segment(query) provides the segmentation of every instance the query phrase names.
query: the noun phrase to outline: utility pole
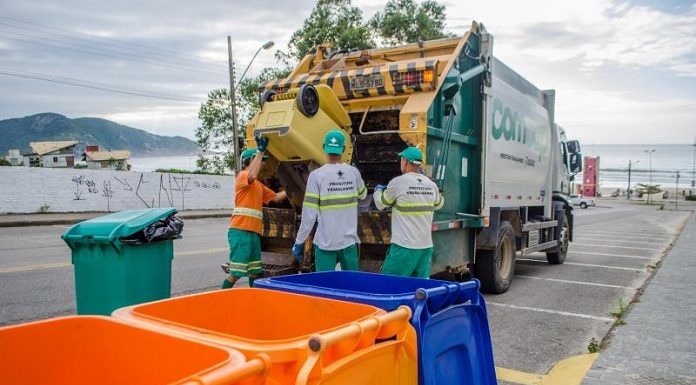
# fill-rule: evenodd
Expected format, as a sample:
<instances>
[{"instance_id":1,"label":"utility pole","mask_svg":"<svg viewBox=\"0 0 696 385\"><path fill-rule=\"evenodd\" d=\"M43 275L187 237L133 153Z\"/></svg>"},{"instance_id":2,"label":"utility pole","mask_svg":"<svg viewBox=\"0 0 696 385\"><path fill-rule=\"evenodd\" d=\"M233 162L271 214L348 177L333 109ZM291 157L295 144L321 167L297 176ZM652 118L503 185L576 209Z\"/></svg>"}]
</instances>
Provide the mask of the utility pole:
<instances>
[{"instance_id":1,"label":"utility pole","mask_svg":"<svg viewBox=\"0 0 696 385\"><path fill-rule=\"evenodd\" d=\"M652 160L652 154L657 150L655 149L652 149L648 150L644 150L644 152L648 153L649 157L649 186L648 191L652 191L652 163L651 158ZM646 194L648 195L647 200L647 204L650 204L652 194Z\"/></svg>"},{"instance_id":2,"label":"utility pole","mask_svg":"<svg viewBox=\"0 0 696 385\"><path fill-rule=\"evenodd\" d=\"M678 188L680 176L680 172L678 170L676 173L676 178L675 197L675 212L678 208L678 199L679 195Z\"/></svg>"},{"instance_id":3,"label":"utility pole","mask_svg":"<svg viewBox=\"0 0 696 385\"><path fill-rule=\"evenodd\" d=\"M234 74L234 63L231 42L231 36L227 35L228 51L229 76L230 84L230 95L231 103L230 107L231 111L232 127L232 133L235 172L239 172L241 168L240 156L239 152L238 129L236 106L236 94Z\"/></svg>"}]
</instances>

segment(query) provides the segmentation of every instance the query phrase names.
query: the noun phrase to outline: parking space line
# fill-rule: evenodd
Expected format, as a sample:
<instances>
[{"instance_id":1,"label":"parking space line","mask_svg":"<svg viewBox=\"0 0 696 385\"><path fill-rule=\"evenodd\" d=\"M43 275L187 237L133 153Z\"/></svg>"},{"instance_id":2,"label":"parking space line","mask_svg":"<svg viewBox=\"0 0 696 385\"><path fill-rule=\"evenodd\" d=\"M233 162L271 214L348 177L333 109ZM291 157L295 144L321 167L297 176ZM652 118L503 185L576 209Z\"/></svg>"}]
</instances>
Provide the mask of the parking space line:
<instances>
[{"instance_id":1,"label":"parking space line","mask_svg":"<svg viewBox=\"0 0 696 385\"><path fill-rule=\"evenodd\" d=\"M641 268L635 268L623 267L594 264L577 263L571 262L564 262L565 265L579 266L588 267L593 267L613 269L632 271L638 271L640 272L646 270ZM549 263L545 260L532 259L524 258L516 258L516 261L526 261L546 264Z\"/></svg>"},{"instance_id":2,"label":"parking space line","mask_svg":"<svg viewBox=\"0 0 696 385\"><path fill-rule=\"evenodd\" d=\"M646 239L646 237L638 237L616 236L605 236L601 234L580 234L574 233L574 239L589 238L605 241L615 241L630 242L634 241L639 242ZM652 243L670 243L674 241L674 237L657 238L652 236L649 237L652 241Z\"/></svg>"},{"instance_id":3,"label":"parking space line","mask_svg":"<svg viewBox=\"0 0 696 385\"><path fill-rule=\"evenodd\" d=\"M578 246L594 247L613 248L629 249L638 250L660 251L664 251L664 248L657 249L653 248L641 247L626 246L608 245L595 244L587 243L581 243L573 242L573 245Z\"/></svg>"},{"instance_id":4,"label":"parking space line","mask_svg":"<svg viewBox=\"0 0 696 385\"><path fill-rule=\"evenodd\" d=\"M520 310L526 310L544 313L551 314L567 316L589 319L608 322L613 322L616 321L612 318L604 317L575 313L554 310L538 308L514 305L491 301L486 301L486 304Z\"/></svg>"},{"instance_id":5,"label":"parking space line","mask_svg":"<svg viewBox=\"0 0 696 385\"><path fill-rule=\"evenodd\" d=\"M574 236L574 241L577 240L584 241L607 242L629 243L632 244L641 244L654 245L660 242L652 241L641 241L629 240L605 238L584 237L582 236ZM639 239L644 239L643 237Z\"/></svg>"},{"instance_id":6,"label":"parking space line","mask_svg":"<svg viewBox=\"0 0 696 385\"><path fill-rule=\"evenodd\" d=\"M523 278L528 279L549 281L554 282L574 284L590 286L605 287L610 288L623 289L638 290L635 288L631 287L599 283L568 280L549 278L521 275L516 274L514 278Z\"/></svg>"},{"instance_id":7,"label":"parking space line","mask_svg":"<svg viewBox=\"0 0 696 385\"><path fill-rule=\"evenodd\" d=\"M627 229L624 231L599 230L582 231L583 229L578 229L574 230L574 234L586 234L584 233L603 235L622 236L634 234L635 230L633 229ZM673 237L677 235L673 233L666 233L644 232L642 231L638 234L646 236L669 237Z\"/></svg>"},{"instance_id":8,"label":"parking space line","mask_svg":"<svg viewBox=\"0 0 696 385\"><path fill-rule=\"evenodd\" d=\"M587 254L588 255L606 256L610 257L627 258L637 259L652 260L656 258L651 257L640 256L626 255L615 254L605 253L600 253L581 251L577 251L569 250L568 252L573 254L574 255L578 254L581 255Z\"/></svg>"}]
</instances>

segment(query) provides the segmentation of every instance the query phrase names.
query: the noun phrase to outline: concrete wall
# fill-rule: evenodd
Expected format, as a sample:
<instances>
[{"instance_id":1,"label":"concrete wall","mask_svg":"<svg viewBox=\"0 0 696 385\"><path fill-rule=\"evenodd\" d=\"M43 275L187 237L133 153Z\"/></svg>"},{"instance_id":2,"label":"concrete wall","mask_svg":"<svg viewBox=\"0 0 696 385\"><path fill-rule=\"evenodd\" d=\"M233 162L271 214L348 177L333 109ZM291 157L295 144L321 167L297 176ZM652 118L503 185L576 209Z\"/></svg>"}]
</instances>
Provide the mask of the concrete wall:
<instances>
[{"instance_id":1,"label":"concrete wall","mask_svg":"<svg viewBox=\"0 0 696 385\"><path fill-rule=\"evenodd\" d=\"M115 211L153 207L175 207L180 210L187 209L228 209L233 207L233 177L189 174L172 174L103 170L30 168L26 167L0 167L0 214L11 213L34 213L47 206L46 211L55 212Z\"/></svg>"}]
</instances>

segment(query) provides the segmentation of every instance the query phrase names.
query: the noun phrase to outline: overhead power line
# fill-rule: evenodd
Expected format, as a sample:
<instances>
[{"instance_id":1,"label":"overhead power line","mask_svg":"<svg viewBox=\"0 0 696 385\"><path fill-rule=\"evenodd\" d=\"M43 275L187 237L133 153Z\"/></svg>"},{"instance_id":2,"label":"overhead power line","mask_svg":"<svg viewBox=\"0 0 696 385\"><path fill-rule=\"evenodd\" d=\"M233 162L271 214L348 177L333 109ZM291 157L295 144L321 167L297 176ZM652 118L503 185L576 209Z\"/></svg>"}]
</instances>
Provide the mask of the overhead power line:
<instances>
[{"instance_id":1,"label":"overhead power line","mask_svg":"<svg viewBox=\"0 0 696 385\"><path fill-rule=\"evenodd\" d=\"M77 79L24 71L8 69L0 69L0 75L37 80L85 88L114 93L173 101L184 102L200 102L200 100L188 97L176 95L170 95L150 93L143 91L134 90L102 83L88 81Z\"/></svg>"},{"instance_id":2,"label":"overhead power line","mask_svg":"<svg viewBox=\"0 0 696 385\"><path fill-rule=\"evenodd\" d=\"M65 38L82 41L88 44L96 45L100 48L109 47L116 50L125 50L132 54L139 52L160 57L150 59L159 60L175 61L188 66L197 68L201 66L207 66L211 69L223 69L227 67L222 63L213 63L202 60L191 55L167 49L129 41L125 41L113 38L105 37L43 24L2 16L0 16L0 24L13 28L51 36ZM28 28L27 25L41 28ZM51 31L44 31L47 29Z\"/></svg>"},{"instance_id":3,"label":"overhead power line","mask_svg":"<svg viewBox=\"0 0 696 385\"><path fill-rule=\"evenodd\" d=\"M145 62L149 64L178 70L203 73L211 75L219 75L223 72L216 72L188 66L183 66L165 61L154 62L147 59L144 60L129 54L114 54L103 50L99 51L88 48L86 49L72 47L53 44L46 41L61 41L48 38L40 38L39 41L30 39L37 37L26 34L11 31L7 31L0 29L0 34L11 34L17 36L15 37L4 35L0 35L2 38L53 48L97 56L133 62Z\"/></svg>"}]
</instances>

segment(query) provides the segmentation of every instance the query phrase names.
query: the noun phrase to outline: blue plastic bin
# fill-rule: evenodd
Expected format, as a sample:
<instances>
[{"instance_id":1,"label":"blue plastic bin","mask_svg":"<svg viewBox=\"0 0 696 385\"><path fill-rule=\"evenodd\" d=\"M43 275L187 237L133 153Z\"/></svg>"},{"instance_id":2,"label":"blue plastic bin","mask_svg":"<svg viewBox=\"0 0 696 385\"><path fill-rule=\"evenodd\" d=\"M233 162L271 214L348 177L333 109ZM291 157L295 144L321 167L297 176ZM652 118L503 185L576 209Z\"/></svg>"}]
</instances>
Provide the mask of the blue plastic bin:
<instances>
[{"instance_id":1,"label":"blue plastic bin","mask_svg":"<svg viewBox=\"0 0 696 385\"><path fill-rule=\"evenodd\" d=\"M412 323L418 335L419 361L419 385L474 385L496 385L496 379L491 340L485 303L479 291L480 284L478 280L461 283L349 271L331 271L307 274L282 276L256 280L254 287L271 289L367 304L391 311L402 305L409 306L413 312Z\"/></svg>"}]
</instances>

